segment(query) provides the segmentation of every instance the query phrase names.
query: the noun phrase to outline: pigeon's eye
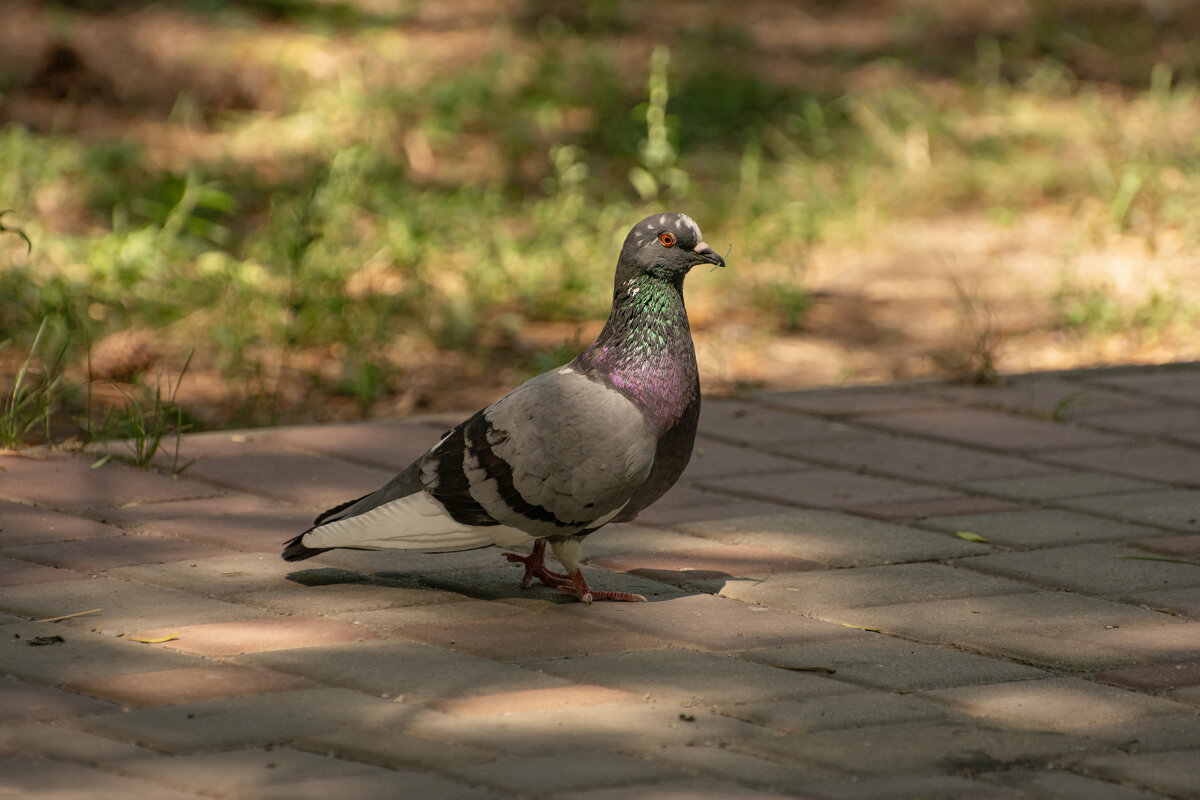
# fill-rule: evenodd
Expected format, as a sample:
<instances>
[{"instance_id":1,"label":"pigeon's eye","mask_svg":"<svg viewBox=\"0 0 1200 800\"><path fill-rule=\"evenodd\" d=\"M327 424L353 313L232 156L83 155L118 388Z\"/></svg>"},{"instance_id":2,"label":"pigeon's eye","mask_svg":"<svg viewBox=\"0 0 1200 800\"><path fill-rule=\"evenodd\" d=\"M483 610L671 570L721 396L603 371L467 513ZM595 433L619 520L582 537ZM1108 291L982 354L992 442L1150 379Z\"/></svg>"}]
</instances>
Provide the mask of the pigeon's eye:
<instances>
[{"instance_id":1,"label":"pigeon's eye","mask_svg":"<svg viewBox=\"0 0 1200 800\"><path fill-rule=\"evenodd\" d=\"M658 239L664 247L673 247L677 239L670 233L664 232L659 235Z\"/></svg>"}]
</instances>

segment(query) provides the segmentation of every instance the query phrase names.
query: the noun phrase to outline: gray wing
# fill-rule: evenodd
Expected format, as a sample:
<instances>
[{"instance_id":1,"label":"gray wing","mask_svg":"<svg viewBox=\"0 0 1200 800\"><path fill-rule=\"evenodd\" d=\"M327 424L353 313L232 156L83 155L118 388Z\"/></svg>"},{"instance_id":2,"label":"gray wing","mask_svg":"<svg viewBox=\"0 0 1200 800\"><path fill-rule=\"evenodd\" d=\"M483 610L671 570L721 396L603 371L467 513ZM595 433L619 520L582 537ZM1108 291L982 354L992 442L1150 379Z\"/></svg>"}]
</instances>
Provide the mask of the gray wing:
<instances>
[{"instance_id":1,"label":"gray wing","mask_svg":"<svg viewBox=\"0 0 1200 800\"><path fill-rule=\"evenodd\" d=\"M650 475L656 451L656 431L641 410L624 395L565 366L532 379L451 431L421 462L420 479L425 490L439 501L456 521L477 525L506 525L537 536L566 535L597 527L615 516Z\"/></svg>"}]
</instances>

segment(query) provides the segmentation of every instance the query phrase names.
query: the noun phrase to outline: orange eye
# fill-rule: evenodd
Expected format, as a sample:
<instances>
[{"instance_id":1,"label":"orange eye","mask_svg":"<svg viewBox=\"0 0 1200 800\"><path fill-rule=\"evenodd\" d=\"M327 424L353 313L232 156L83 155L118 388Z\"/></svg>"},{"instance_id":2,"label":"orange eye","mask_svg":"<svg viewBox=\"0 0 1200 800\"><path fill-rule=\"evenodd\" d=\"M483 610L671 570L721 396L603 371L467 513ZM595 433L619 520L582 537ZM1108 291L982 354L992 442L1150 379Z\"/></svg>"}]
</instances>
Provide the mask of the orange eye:
<instances>
[{"instance_id":1,"label":"orange eye","mask_svg":"<svg viewBox=\"0 0 1200 800\"><path fill-rule=\"evenodd\" d=\"M671 247L675 244L676 240L672 233L664 232L658 237L661 244L665 247Z\"/></svg>"}]
</instances>

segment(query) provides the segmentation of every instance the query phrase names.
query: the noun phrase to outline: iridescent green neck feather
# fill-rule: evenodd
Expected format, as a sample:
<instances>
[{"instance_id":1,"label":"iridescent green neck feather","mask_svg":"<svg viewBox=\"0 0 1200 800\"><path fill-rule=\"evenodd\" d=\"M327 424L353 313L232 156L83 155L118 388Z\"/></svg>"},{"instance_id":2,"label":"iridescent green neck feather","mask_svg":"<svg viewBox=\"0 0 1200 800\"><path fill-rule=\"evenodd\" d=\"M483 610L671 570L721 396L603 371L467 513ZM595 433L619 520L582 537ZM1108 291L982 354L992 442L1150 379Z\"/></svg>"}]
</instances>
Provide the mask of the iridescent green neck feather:
<instances>
[{"instance_id":1,"label":"iridescent green neck feather","mask_svg":"<svg viewBox=\"0 0 1200 800\"><path fill-rule=\"evenodd\" d=\"M668 429L682 418L699 397L698 370L682 293L683 273L651 270L631 278L615 288L612 312L607 323L595 342L576 358L572 366L599 377L644 407L662 430Z\"/></svg>"}]
</instances>

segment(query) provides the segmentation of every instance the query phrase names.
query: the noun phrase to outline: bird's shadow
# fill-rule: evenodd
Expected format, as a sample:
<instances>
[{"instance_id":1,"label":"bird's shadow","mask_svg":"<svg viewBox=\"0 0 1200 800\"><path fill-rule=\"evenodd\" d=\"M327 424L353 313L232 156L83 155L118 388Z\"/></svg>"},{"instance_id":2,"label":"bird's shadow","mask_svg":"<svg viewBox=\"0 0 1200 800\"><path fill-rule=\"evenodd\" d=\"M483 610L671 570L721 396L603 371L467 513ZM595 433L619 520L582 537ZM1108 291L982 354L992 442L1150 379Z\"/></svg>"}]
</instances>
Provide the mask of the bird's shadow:
<instances>
[{"instance_id":1,"label":"bird's shadow","mask_svg":"<svg viewBox=\"0 0 1200 800\"><path fill-rule=\"evenodd\" d=\"M307 587L322 587L342 585L363 585L389 587L398 589L443 590L479 600L532 599L567 604L578 602L573 598L537 582L527 590L520 586L520 572L499 564L496 568L445 570L427 572L387 570L362 572L334 567L302 569L288 573L285 577L288 581ZM694 570L635 569L622 572L605 571L599 576L592 567L589 581L594 589L611 590L640 594L653 602L695 594L717 594L732 575L717 571Z\"/></svg>"}]
</instances>

